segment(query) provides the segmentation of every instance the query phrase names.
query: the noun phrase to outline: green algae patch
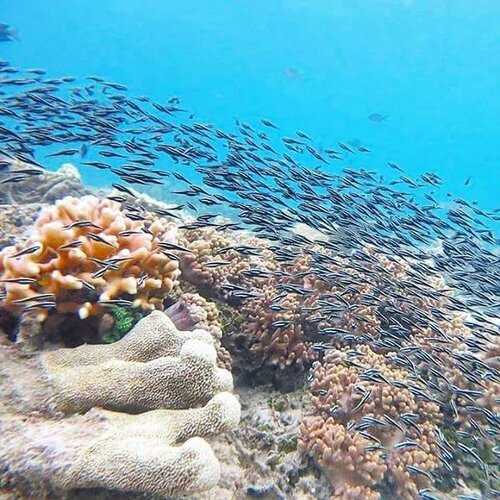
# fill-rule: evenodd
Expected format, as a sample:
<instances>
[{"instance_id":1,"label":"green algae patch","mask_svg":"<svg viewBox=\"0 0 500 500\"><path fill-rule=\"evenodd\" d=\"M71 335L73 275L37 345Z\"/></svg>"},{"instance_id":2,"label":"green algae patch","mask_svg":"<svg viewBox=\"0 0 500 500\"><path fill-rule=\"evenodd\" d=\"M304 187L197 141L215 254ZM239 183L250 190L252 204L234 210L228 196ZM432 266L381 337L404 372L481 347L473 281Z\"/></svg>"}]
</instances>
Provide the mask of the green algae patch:
<instances>
[{"instance_id":1,"label":"green algae patch","mask_svg":"<svg viewBox=\"0 0 500 500\"><path fill-rule=\"evenodd\" d=\"M111 308L109 312L113 317L115 321L112 329L101 337L101 342L106 344L113 343L124 337L143 316L139 311L129 308L116 306Z\"/></svg>"},{"instance_id":2,"label":"green algae patch","mask_svg":"<svg viewBox=\"0 0 500 500\"><path fill-rule=\"evenodd\" d=\"M278 444L278 451L287 454L293 452L297 450L298 440L298 436L291 436L281 440Z\"/></svg>"}]
</instances>

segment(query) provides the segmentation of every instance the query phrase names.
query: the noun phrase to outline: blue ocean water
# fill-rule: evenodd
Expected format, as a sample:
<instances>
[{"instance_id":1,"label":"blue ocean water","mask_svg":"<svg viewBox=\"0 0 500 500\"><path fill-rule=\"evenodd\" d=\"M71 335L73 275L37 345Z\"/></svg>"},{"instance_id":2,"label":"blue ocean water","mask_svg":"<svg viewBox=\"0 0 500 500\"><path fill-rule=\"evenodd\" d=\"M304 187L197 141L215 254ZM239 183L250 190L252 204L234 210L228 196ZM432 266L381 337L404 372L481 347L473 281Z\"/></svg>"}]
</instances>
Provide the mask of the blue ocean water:
<instances>
[{"instance_id":1,"label":"blue ocean water","mask_svg":"<svg viewBox=\"0 0 500 500\"><path fill-rule=\"evenodd\" d=\"M500 182L498 139L500 135L500 65L494 62L500 60L500 3L489 0L285 0L191 1L155 0L78 0L22 1L0 0L1 21L18 28L20 41L0 44L0 57L21 68L42 67L53 77L71 75L82 78L93 73L128 85L131 94L146 95L162 103L172 95L180 96L183 106L221 128L232 126L234 117L254 124L263 116L280 125L284 134L300 129L314 137L318 147L335 146L338 140L359 142L374 151L368 156L357 156L352 163L387 172L387 160L397 161L413 177L430 170L444 178L447 190L489 209L496 207ZM367 119L374 112L389 117L381 123ZM58 166L60 161L55 157L49 165ZM472 175L469 186L463 184Z\"/></svg>"}]
</instances>

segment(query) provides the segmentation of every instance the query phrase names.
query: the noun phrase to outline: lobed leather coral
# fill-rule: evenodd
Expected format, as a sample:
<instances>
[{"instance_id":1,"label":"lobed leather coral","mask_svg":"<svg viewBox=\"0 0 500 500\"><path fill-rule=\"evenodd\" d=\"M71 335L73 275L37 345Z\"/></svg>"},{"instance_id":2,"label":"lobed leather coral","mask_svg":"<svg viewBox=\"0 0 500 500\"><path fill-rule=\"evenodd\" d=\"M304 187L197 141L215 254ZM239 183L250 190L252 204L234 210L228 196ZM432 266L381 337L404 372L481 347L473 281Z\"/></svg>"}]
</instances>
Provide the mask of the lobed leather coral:
<instances>
[{"instance_id":1,"label":"lobed leather coral","mask_svg":"<svg viewBox=\"0 0 500 500\"><path fill-rule=\"evenodd\" d=\"M39 319L43 320L53 304L59 312L77 312L82 319L97 312L105 305L112 305L114 300L122 297L131 298L131 306L149 309L161 307L163 299L176 284L179 273L178 262L164 254L161 245L175 242L176 233L166 219L157 218L154 222L140 220L122 211L119 203L108 199L100 200L93 196L84 196L80 198L66 197L41 210L25 248L7 247L0 252L0 279L5 290L1 307L14 312L22 310L36 310Z\"/></svg>"},{"instance_id":2,"label":"lobed leather coral","mask_svg":"<svg viewBox=\"0 0 500 500\"><path fill-rule=\"evenodd\" d=\"M122 340L110 345L86 345L73 349L63 349L32 355L22 354L13 347L0 347L0 482L23 497L27 492L52 493L57 497L74 488L101 488L112 490L143 492L164 495L187 495L206 490L217 484L220 474L220 466L210 446L203 438L230 431L239 423L240 404L232 393L232 374L216 367L216 353L211 335L202 329L189 332L179 331L163 312L155 311L139 322Z\"/></svg>"}]
</instances>

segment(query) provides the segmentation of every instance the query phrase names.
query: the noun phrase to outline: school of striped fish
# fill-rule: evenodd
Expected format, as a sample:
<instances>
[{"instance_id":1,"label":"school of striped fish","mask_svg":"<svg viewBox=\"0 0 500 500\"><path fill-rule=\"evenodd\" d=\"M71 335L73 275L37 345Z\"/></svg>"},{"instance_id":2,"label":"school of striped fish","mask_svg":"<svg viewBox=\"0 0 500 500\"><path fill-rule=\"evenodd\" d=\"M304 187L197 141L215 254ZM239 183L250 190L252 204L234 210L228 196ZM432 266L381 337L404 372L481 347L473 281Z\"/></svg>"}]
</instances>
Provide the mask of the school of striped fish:
<instances>
[{"instance_id":1,"label":"school of striped fish","mask_svg":"<svg viewBox=\"0 0 500 500\"><path fill-rule=\"evenodd\" d=\"M376 334L355 335L345 326L333 326L316 329L313 347L320 355L332 346L330 340L355 349L357 344L368 343L381 352L391 353L392 362L409 370L420 382L414 393L423 400L438 401L442 410L453 415L458 401L467 408L471 418L469 437L477 442L485 438L496 443L500 430L500 416L481 404L485 381L499 383L498 365L484 361L483 353L498 349L500 253L494 228L500 219L500 208L485 210L469 200L442 194L444 181L434 172L426 172L414 179L396 162L388 161L391 178L374 170L349 166L354 157L362 156L367 164L371 153L368 147L335 140L330 147L320 147L306 130L283 135L280 126L265 116L255 125L236 119L232 130L221 130L214 124L200 121L182 106L180 99L174 96L159 104L144 96L129 96L127 86L92 75L80 82L75 77L48 78L44 69L20 69L0 60L0 188L42 174L46 157L59 157L65 161L74 160L83 168L105 170L117 178L111 185L120 193L109 197L123 203L142 186L160 186L174 180L185 187L174 193L185 201L160 215L178 217L179 209L191 210L195 220L183 227L193 229L212 227L220 231L247 230L262 241L280 263L291 266L300 255L309 256L307 273L341 289L302 313L314 316L316 324L346 309L355 314L357 306L373 306L380 321ZM444 377L437 354L447 350L466 380L466 388L449 383L445 391L442 387ZM450 349L452 332L442 331L440 322L454 317L463 312L463 323L470 333L460 338L463 350ZM391 281L367 247L394 263L403 260L408 269L405 281ZM306 296L309 290L291 275L285 284L278 281L272 307L279 311L283 292ZM258 287L250 289L228 284L226 289L242 302L257 297ZM368 291L360 295L358 305L347 300L360 275L371 285ZM429 329L433 335L425 346L411 343L413 328ZM245 278L271 278L274 271L246 270ZM445 305L424 310L414 304L446 298ZM229 211L235 218L230 224L217 222L216 215ZM235 250L247 255L261 252L261 248L245 246ZM380 373L372 369L363 375L374 383L380 380ZM445 287L437 288L428 283L434 277L444 277ZM27 164L25 169L9 170L13 159ZM481 460L474 448L461 445L474 460ZM215 257L206 267L224 266L228 263ZM303 235L293 229L300 224L313 230ZM432 494L422 491L421 498L432 498ZM272 327L287 327L279 321ZM498 459L499 446L492 447ZM499 493L491 487L491 496Z\"/></svg>"}]
</instances>

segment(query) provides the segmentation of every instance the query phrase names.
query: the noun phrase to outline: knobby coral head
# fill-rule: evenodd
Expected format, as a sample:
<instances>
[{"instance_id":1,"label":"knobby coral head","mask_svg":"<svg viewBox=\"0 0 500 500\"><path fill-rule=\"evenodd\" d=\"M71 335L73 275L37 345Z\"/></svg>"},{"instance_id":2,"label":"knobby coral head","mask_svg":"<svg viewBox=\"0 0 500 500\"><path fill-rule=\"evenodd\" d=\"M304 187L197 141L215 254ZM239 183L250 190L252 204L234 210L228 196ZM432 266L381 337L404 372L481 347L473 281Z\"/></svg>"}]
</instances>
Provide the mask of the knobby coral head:
<instances>
[{"instance_id":1,"label":"knobby coral head","mask_svg":"<svg viewBox=\"0 0 500 500\"><path fill-rule=\"evenodd\" d=\"M163 297L167 295L176 284L180 273L177 262L163 253L161 244L176 242L176 229L165 219L157 218L153 221L146 219L137 220L133 213L123 211L119 203L109 200L100 200L92 195L79 198L66 197L42 209L34 225L30 238L24 248L8 247L0 251L0 278L5 291L1 306L14 312L33 309L37 311L40 321L44 319L50 309L57 308L57 312L77 312L82 319L96 313L104 306L115 305L117 299L126 298L131 306L152 309L161 307Z\"/></svg>"}]
</instances>

